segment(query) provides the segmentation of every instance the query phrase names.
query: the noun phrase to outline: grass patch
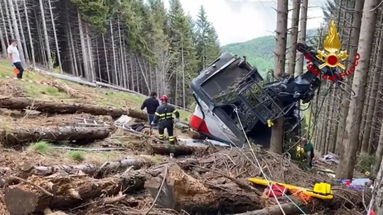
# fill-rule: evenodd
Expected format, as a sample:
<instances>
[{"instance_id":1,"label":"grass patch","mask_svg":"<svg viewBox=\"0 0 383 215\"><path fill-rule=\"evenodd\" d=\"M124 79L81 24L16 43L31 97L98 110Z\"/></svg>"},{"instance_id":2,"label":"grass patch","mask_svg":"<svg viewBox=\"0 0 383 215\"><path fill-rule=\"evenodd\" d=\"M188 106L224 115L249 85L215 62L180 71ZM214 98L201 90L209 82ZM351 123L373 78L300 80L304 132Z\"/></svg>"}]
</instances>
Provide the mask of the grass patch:
<instances>
[{"instance_id":1,"label":"grass patch","mask_svg":"<svg viewBox=\"0 0 383 215\"><path fill-rule=\"evenodd\" d=\"M166 157L165 156L157 155L153 155L155 156L150 156L150 161L154 163L154 164L158 164L162 163L166 161Z\"/></svg>"},{"instance_id":2,"label":"grass patch","mask_svg":"<svg viewBox=\"0 0 383 215\"><path fill-rule=\"evenodd\" d=\"M10 134L12 130L12 126L5 122L2 122L2 126L4 133L5 131L5 135L6 135Z\"/></svg>"},{"instance_id":3,"label":"grass patch","mask_svg":"<svg viewBox=\"0 0 383 215\"><path fill-rule=\"evenodd\" d=\"M51 145L48 142L44 141L40 141L36 143L35 143L28 147L29 152L30 151L37 152L43 154L48 154L52 149Z\"/></svg>"},{"instance_id":4,"label":"grass patch","mask_svg":"<svg viewBox=\"0 0 383 215\"><path fill-rule=\"evenodd\" d=\"M69 157L73 160L80 162L84 161L85 159L84 153L80 151L72 151L70 152L69 153Z\"/></svg>"},{"instance_id":5,"label":"grass patch","mask_svg":"<svg viewBox=\"0 0 383 215\"><path fill-rule=\"evenodd\" d=\"M65 93L61 92L56 88L44 85L38 85L40 84L26 82L21 86L28 97L39 99L58 100L65 99L69 99L69 96Z\"/></svg>"},{"instance_id":6,"label":"grass patch","mask_svg":"<svg viewBox=\"0 0 383 215\"><path fill-rule=\"evenodd\" d=\"M108 152L87 152L85 157L87 161L87 162L94 163L102 164L106 162L110 162L110 161L123 159L124 155L124 153L117 151L112 151Z\"/></svg>"},{"instance_id":7,"label":"grass patch","mask_svg":"<svg viewBox=\"0 0 383 215\"><path fill-rule=\"evenodd\" d=\"M101 105L108 106L113 106L121 108L127 106L127 105L132 108L139 108L145 98L140 96L136 96L136 95L125 92L116 91L108 89L101 90L103 95L102 98L97 99L96 102Z\"/></svg>"}]
</instances>

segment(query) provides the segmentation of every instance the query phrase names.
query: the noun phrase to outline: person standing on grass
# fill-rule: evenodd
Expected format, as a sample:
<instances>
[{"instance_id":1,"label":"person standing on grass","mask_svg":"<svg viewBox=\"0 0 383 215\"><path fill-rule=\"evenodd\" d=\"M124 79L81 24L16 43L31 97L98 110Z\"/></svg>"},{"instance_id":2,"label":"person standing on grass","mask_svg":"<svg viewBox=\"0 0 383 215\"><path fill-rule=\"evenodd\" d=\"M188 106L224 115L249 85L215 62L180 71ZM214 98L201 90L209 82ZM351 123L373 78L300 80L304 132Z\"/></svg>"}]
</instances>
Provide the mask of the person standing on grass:
<instances>
[{"instance_id":1,"label":"person standing on grass","mask_svg":"<svg viewBox=\"0 0 383 215\"><path fill-rule=\"evenodd\" d=\"M146 110L148 115L148 119L149 125L151 125L154 119L155 114L156 110L157 109L159 105L159 101L157 99L157 94L156 92L152 92L149 98L146 99L143 103L141 107L141 111L142 110L146 108Z\"/></svg>"},{"instance_id":2,"label":"person standing on grass","mask_svg":"<svg viewBox=\"0 0 383 215\"><path fill-rule=\"evenodd\" d=\"M20 54L17 48L17 40L13 39L12 38L11 43L7 49L8 54L8 58L11 62L17 69L18 70L17 75L17 79L22 79L23 74L24 70L24 69L22 66L20 58Z\"/></svg>"}]
</instances>

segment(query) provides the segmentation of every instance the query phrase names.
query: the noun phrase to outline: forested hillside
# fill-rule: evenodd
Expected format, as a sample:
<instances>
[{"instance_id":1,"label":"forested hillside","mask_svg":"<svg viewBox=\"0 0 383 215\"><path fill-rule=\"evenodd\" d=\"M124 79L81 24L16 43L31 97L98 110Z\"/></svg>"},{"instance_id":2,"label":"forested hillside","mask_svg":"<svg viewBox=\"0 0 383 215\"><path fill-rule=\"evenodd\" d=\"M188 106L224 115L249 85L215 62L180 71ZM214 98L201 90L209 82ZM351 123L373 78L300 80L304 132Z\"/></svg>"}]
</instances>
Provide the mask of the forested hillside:
<instances>
[{"instance_id":1,"label":"forested hillside","mask_svg":"<svg viewBox=\"0 0 383 215\"><path fill-rule=\"evenodd\" d=\"M61 71L93 81L103 82L142 93L147 95L151 91L156 91L160 94L169 94L172 102L177 105L187 107L191 101L189 86L190 81L206 63L216 58L220 53L218 38L214 28L208 20L207 15L202 6L197 21L185 14L179 0L171 0L169 11L164 6L163 1L157 0L142 1L138 0L109 0L105 1L75 0L42 0L38 1L30 0L1 0L0 4L1 20L0 33L2 54L6 56L6 48L11 38L16 38L19 42L18 46L26 65L40 66Z\"/></svg>"},{"instance_id":2,"label":"forested hillside","mask_svg":"<svg viewBox=\"0 0 383 215\"><path fill-rule=\"evenodd\" d=\"M263 77L267 77L266 76L267 71L274 68L274 54L273 52L275 48L275 40L274 36L263 36L265 37L260 37L249 41L231 44L226 45L222 47L222 50L234 54L241 56L246 56L248 61L254 66L256 66L259 71ZM308 42L314 42L319 30L313 29L308 29L307 32Z\"/></svg>"},{"instance_id":3,"label":"forested hillside","mask_svg":"<svg viewBox=\"0 0 383 215\"><path fill-rule=\"evenodd\" d=\"M246 56L248 61L254 66L256 66L262 76L266 77L265 76L268 70L272 69L274 65L273 56L273 51L275 48L275 40L273 36L266 36L247 41L245 42L226 45L222 47L223 50L228 52L234 54L241 56Z\"/></svg>"}]
</instances>

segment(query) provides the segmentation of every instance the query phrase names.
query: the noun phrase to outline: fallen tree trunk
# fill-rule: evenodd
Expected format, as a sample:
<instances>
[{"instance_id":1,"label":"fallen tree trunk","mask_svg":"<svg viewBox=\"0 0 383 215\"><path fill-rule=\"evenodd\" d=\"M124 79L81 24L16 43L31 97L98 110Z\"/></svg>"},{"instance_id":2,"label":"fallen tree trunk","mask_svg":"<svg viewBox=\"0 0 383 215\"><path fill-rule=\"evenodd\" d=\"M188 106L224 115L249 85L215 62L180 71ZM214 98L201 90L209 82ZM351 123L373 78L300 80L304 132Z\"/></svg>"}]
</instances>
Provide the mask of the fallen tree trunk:
<instances>
[{"instance_id":1,"label":"fallen tree trunk","mask_svg":"<svg viewBox=\"0 0 383 215\"><path fill-rule=\"evenodd\" d=\"M155 154L168 155L172 153L175 155L173 156L187 155L191 155L196 150L195 148L197 147L192 147L181 145L163 144L150 144L150 148L151 152Z\"/></svg>"},{"instance_id":2,"label":"fallen tree trunk","mask_svg":"<svg viewBox=\"0 0 383 215\"><path fill-rule=\"evenodd\" d=\"M144 121L148 120L148 117L146 113L142 111L134 109L128 109L128 111L127 115L131 117L143 120L146 120Z\"/></svg>"},{"instance_id":3,"label":"fallen tree trunk","mask_svg":"<svg viewBox=\"0 0 383 215\"><path fill-rule=\"evenodd\" d=\"M7 208L11 214L29 214L43 211L47 208L54 209L59 209L72 208L77 205L87 202L88 200L103 196L109 196L118 194L121 191L130 192L142 189L144 188L145 179L144 175L138 172L130 172L118 177L100 179L96 179L87 177L60 177L44 178L33 176L31 178L16 185L12 185L5 191L4 198Z\"/></svg>"},{"instance_id":4,"label":"fallen tree trunk","mask_svg":"<svg viewBox=\"0 0 383 215\"><path fill-rule=\"evenodd\" d=\"M184 210L190 213L197 213L202 212L205 214L215 214L219 211L223 213L233 213L247 211L261 208L260 199L254 192L248 192L243 190L233 183L218 184L213 182L205 183L187 174L176 164L171 164L166 171L163 171L162 176L156 176L150 179L144 186L149 190L153 197L159 192L159 196L156 203L162 207L171 208L177 210ZM153 173L156 171L147 170ZM166 180L162 180L164 176ZM162 181L164 181L163 186Z\"/></svg>"},{"instance_id":5,"label":"fallen tree trunk","mask_svg":"<svg viewBox=\"0 0 383 215\"><path fill-rule=\"evenodd\" d=\"M59 82L55 81L49 81L45 82L42 82L40 83L45 84L53 87L58 89L61 92L63 92L74 98L85 98L85 96L84 96L76 90L70 87L64 83L60 84Z\"/></svg>"},{"instance_id":6,"label":"fallen tree trunk","mask_svg":"<svg viewBox=\"0 0 383 215\"><path fill-rule=\"evenodd\" d=\"M10 109L23 110L29 108L42 112L46 113L57 114L65 114L84 113L88 113L94 115L109 115L114 118L118 118L122 115L127 114L132 117L144 120L147 120L147 116L144 112L132 109L127 110L123 109L108 107L101 107L97 105L86 104L70 103L61 103L48 101L34 100L22 97L8 97L4 98L0 98L0 108L6 108Z\"/></svg>"},{"instance_id":7,"label":"fallen tree trunk","mask_svg":"<svg viewBox=\"0 0 383 215\"><path fill-rule=\"evenodd\" d=\"M64 165L42 166L24 166L22 175L25 177L32 175L48 176L58 172L68 174L77 174L80 172L90 175L99 177L107 175L114 173L125 171L127 168L131 167L134 169L138 169L146 165L151 165L151 162L137 157L128 157L122 160L108 162L99 167L91 164L69 165Z\"/></svg>"},{"instance_id":8,"label":"fallen tree trunk","mask_svg":"<svg viewBox=\"0 0 383 215\"><path fill-rule=\"evenodd\" d=\"M0 129L0 142L6 145L10 146L39 141L39 140L58 141L68 140L85 141L90 141L98 139L103 139L109 136L111 129L106 127L79 127L65 126L63 127L42 127L22 128Z\"/></svg>"},{"instance_id":9,"label":"fallen tree trunk","mask_svg":"<svg viewBox=\"0 0 383 215\"><path fill-rule=\"evenodd\" d=\"M284 214L289 215L298 214L302 212L302 211L297 208L294 204L290 203L285 203L280 205L284 212L285 213L283 213L278 205L271 206L260 210L250 211L249 212L233 214L234 215L282 215Z\"/></svg>"},{"instance_id":10,"label":"fallen tree trunk","mask_svg":"<svg viewBox=\"0 0 383 215\"><path fill-rule=\"evenodd\" d=\"M203 153L207 151L208 150L208 146L192 146L182 145L162 144L151 144L149 145L150 149L150 152L154 154L167 155L173 154L175 156L189 155L199 153Z\"/></svg>"}]
</instances>

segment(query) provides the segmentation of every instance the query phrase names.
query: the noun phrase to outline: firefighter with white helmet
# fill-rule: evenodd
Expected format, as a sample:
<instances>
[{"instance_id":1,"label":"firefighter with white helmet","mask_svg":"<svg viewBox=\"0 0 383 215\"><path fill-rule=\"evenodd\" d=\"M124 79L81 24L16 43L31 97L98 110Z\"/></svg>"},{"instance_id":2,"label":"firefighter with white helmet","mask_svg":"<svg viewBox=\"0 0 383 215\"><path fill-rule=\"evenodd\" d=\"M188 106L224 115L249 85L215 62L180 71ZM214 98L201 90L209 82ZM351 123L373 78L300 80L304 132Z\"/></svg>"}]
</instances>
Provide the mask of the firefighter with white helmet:
<instances>
[{"instance_id":1,"label":"firefighter with white helmet","mask_svg":"<svg viewBox=\"0 0 383 215\"><path fill-rule=\"evenodd\" d=\"M159 136L160 140L164 140L165 136L164 135L164 130L166 129L168 133L169 137L169 142L170 144L174 144L176 139L175 138L173 133L174 127L173 122L174 124L173 118L173 114L175 115L178 120L179 118L179 113L175 108L175 107L169 104L168 105L169 97L165 95L160 98L161 102L161 105L157 108L153 124L159 123L158 124Z\"/></svg>"}]
</instances>

